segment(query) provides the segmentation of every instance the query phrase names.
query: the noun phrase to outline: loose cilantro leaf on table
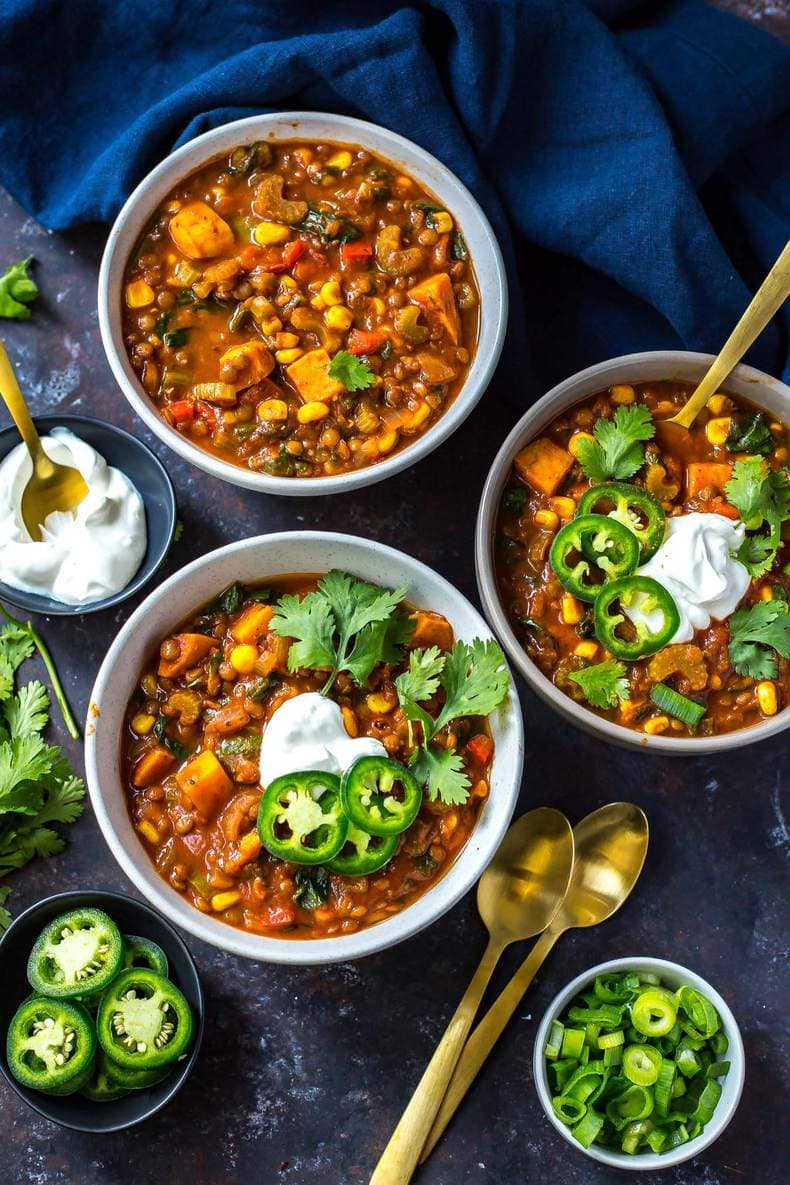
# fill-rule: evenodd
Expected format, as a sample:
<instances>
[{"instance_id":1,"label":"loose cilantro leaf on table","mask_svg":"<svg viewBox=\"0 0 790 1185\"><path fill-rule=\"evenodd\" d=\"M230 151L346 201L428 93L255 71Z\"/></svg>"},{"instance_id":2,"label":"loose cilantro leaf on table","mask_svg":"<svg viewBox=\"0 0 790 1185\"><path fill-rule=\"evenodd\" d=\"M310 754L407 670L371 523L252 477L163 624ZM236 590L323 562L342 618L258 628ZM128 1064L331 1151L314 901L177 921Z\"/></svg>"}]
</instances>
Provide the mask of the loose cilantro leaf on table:
<instances>
[{"instance_id":1,"label":"loose cilantro leaf on table","mask_svg":"<svg viewBox=\"0 0 790 1185\"><path fill-rule=\"evenodd\" d=\"M790 484L786 470L773 470L762 457L749 457L735 463L732 476L725 486L725 493L728 500L738 511L748 533L736 556L754 579L766 574L772 567L780 546L782 525L790 516Z\"/></svg>"},{"instance_id":2,"label":"loose cilantro leaf on table","mask_svg":"<svg viewBox=\"0 0 790 1185\"><path fill-rule=\"evenodd\" d=\"M777 671L776 656L769 651L774 650L783 658L790 658L790 607L785 600L759 601L747 609L738 610L729 620L731 640L729 644L729 656L737 673L757 679L771 679L776 677Z\"/></svg>"},{"instance_id":3,"label":"loose cilantro leaf on table","mask_svg":"<svg viewBox=\"0 0 790 1185\"><path fill-rule=\"evenodd\" d=\"M618 660L607 660L568 674L568 678L579 686L588 702L594 707L601 709L616 707L620 702L629 700L630 696L625 665Z\"/></svg>"},{"instance_id":4,"label":"loose cilantro leaf on table","mask_svg":"<svg viewBox=\"0 0 790 1185\"><path fill-rule=\"evenodd\" d=\"M593 482L601 483L611 480L624 480L634 475L644 464L645 454L641 442L651 439L656 432L651 413L645 405L636 404L618 407L613 420L599 419L593 429L594 440L582 439L578 444L577 456L587 477Z\"/></svg>"},{"instance_id":5,"label":"loose cilantro leaf on table","mask_svg":"<svg viewBox=\"0 0 790 1185\"><path fill-rule=\"evenodd\" d=\"M332 359L328 369L329 376L340 382L349 391L353 392L369 388L375 380L375 376L368 366L357 357L344 350L340 350Z\"/></svg>"},{"instance_id":6,"label":"loose cilantro leaf on table","mask_svg":"<svg viewBox=\"0 0 790 1185\"><path fill-rule=\"evenodd\" d=\"M35 300L40 289L28 274L27 270L33 256L29 256L25 259L11 264L0 278L0 317L22 320L29 319L32 311L28 306Z\"/></svg>"}]
</instances>

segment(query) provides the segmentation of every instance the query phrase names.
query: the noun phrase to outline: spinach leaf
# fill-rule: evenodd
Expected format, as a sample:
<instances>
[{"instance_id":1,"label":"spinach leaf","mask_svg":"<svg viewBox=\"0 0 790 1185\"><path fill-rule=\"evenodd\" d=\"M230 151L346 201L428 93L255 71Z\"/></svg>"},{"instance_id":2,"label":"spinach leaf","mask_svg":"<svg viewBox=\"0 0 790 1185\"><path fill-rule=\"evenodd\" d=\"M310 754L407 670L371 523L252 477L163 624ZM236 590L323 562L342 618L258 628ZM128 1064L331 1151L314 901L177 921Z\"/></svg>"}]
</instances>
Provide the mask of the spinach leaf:
<instances>
[{"instance_id":1,"label":"spinach leaf","mask_svg":"<svg viewBox=\"0 0 790 1185\"><path fill-rule=\"evenodd\" d=\"M325 866L318 866L299 869L295 875L296 886L293 895L294 902L304 910L313 910L326 903L329 893L329 873Z\"/></svg>"}]
</instances>

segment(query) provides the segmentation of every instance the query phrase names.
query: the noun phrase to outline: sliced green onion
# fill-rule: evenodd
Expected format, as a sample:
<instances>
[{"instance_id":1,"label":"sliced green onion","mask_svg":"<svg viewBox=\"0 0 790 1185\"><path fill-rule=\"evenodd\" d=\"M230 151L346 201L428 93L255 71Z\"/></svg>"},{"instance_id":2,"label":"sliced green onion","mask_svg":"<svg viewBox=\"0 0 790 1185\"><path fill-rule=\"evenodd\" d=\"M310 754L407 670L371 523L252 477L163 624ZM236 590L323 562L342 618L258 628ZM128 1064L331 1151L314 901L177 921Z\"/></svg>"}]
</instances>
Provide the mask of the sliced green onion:
<instances>
[{"instance_id":1,"label":"sliced green onion","mask_svg":"<svg viewBox=\"0 0 790 1185\"><path fill-rule=\"evenodd\" d=\"M683 1077L676 1075L676 1077L672 1087L672 1099L674 1100L685 1095L687 1092L687 1086Z\"/></svg>"},{"instance_id":2,"label":"sliced green onion","mask_svg":"<svg viewBox=\"0 0 790 1185\"><path fill-rule=\"evenodd\" d=\"M617 975L604 977L596 977L594 988L594 994L599 1001L606 1003L620 1003L628 1000L634 992L639 990L639 978L634 974L630 973L622 976Z\"/></svg>"},{"instance_id":3,"label":"sliced green onion","mask_svg":"<svg viewBox=\"0 0 790 1185\"><path fill-rule=\"evenodd\" d=\"M651 1086L656 1082L662 1063L661 1051L651 1046L643 1044L637 1045L628 1045L623 1052L623 1074L633 1083L640 1086Z\"/></svg>"},{"instance_id":4,"label":"sliced green onion","mask_svg":"<svg viewBox=\"0 0 790 1185\"><path fill-rule=\"evenodd\" d=\"M613 1028L620 1024L625 1006L619 1006L602 1004L595 1008L584 1008L574 1007L570 1008L568 1016L571 1021L585 1024L596 1023Z\"/></svg>"},{"instance_id":5,"label":"sliced green onion","mask_svg":"<svg viewBox=\"0 0 790 1185\"><path fill-rule=\"evenodd\" d=\"M616 1046L604 1049L604 1064L606 1068L612 1069L620 1066L622 1061L622 1057L623 1045Z\"/></svg>"},{"instance_id":6,"label":"sliced green onion","mask_svg":"<svg viewBox=\"0 0 790 1185\"><path fill-rule=\"evenodd\" d=\"M630 1123L625 1129L622 1136L621 1147L623 1152L632 1155L636 1153L641 1143L646 1141L653 1128L652 1120L646 1119Z\"/></svg>"},{"instance_id":7,"label":"sliced green onion","mask_svg":"<svg viewBox=\"0 0 790 1185\"><path fill-rule=\"evenodd\" d=\"M585 1032L585 1042L593 1047L597 1045L597 1040L601 1030L602 1025L590 1023L586 1025Z\"/></svg>"},{"instance_id":8,"label":"sliced green onion","mask_svg":"<svg viewBox=\"0 0 790 1185\"><path fill-rule=\"evenodd\" d=\"M613 1048L622 1045L625 1040L625 1034L621 1028L610 1033L604 1033L597 1037L597 1042L599 1049L604 1050Z\"/></svg>"},{"instance_id":9,"label":"sliced green onion","mask_svg":"<svg viewBox=\"0 0 790 1185\"><path fill-rule=\"evenodd\" d=\"M686 1014L694 1026L706 1039L712 1037L720 1028L720 1019L712 1003L701 993L694 989L684 985L678 990L677 995L680 1007Z\"/></svg>"},{"instance_id":10,"label":"sliced green onion","mask_svg":"<svg viewBox=\"0 0 790 1185\"><path fill-rule=\"evenodd\" d=\"M563 1039L564 1027L558 1020L554 1020L551 1024L547 1041L544 1052L546 1057L552 1060L557 1059L560 1055L560 1051Z\"/></svg>"},{"instance_id":11,"label":"sliced green onion","mask_svg":"<svg viewBox=\"0 0 790 1185\"><path fill-rule=\"evenodd\" d=\"M710 1043L713 1053L718 1056L727 1052L729 1045L728 1039L721 1029L712 1036Z\"/></svg>"},{"instance_id":12,"label":"sliced green onion","mask_svg":"<svg viewBox=\"0 0 790 1185\"><path fill-rule=\"evenodd\" d=\"M676 1064L681 1073L687 1078L691 1078L698 1074L702 1067L700 1060L694 1050L687 1047L679 1048L676 1058Z\"/></svg>"},{"instance_id":13,"label":"sliced green onion","mask_svg":"<svg viewBox=\"0 0 790 1185\"><path fill-rule=\"evenodd\" d=\"M677 1002L673 994L660 987L650 987L639 995L632 1005L631 1012L632 1024L640 1034L651 1037L665 1036L671 1031L677 1018Z\"/></svg>"},{"instance_id":14,"label":"sliced green onion","mask_svg":"<svg viewBox=\"0 0 790 1185\"><path fill-rule=\"evenodd\" d=\"M706 707L691 699L679 693L664 683L657 683L650 689L650 699L660 709L685 724L691 729L695 729L707 711Z\"/></svg>"},{"instance_id":15,"label":"sliced green onion","mask_svg":"<svg viewBox=\"0 0 790 1185\"><path fill-rule=\"evenodd\" d=\"M664 1130L658 1129L654 1129L648 1136L646 1141L651 1150L657 1154L662 1152L666 1143L669 1134Z\"/></svg>"},{"instance_id":16,"label":"sliced green onion","mask_svg":"<svg viewBox=\"0 0 790 1185\"><path fill-rule=\"evenodd\" d=\"M694 1110L689 1117L692 1122L698 1121L702 1124L709 1122L721 1096L722 1088L716 1080L707 1081Z\"/></svg>"},{"instance_id":17,"label":"sliced green onion","mask_svg":"<svg viewBox=\"0 0 790 1185\"><path fill-rule=\"evenodd\" d=\"M689 1141L690 1136L685 1124L681 1122L669 1135L665 1150L671 1150Z\"/></svg>"},{"instance_id":18,"label":"sliced green onion","mask_svg":"<svg viewBox=\"0 0 790 1185\"><path fill-rule=\"evenodd\" d=\"M585 1104L571 1097L565 1096L552 1098L552 1105L555 1113L562 1123L571 1126L583 1119L587 1112L587 1108Z\"/></svg>"},{"instance_id":19,"label":"sliced green onion","mask_svg":"<svg viewBox=\"0 0 790 1185\"><path fill-rule=\"evenodd\" d=\"M713 1079L726 1076L730 1069L731 1065L730 1061L726 1060L719 1062L714 1062L709 1065L706 1070L706 1078Z\"/></svg>"},{"instance_id":20,"label":"sliced green onion","mask_svg":"<svg viewBox=\"0 0 790 1185\"><path fill-rule=\"evenodd\" d=\"M648 1118L654 1110L654 1101L652 1093L647 1088L633 1084L607 1106L607 1116L614 1122L616 1118L630 1121Z\"/></svg>"},{"instance_id":21,"label":"sliced green onion","mask_svg":"<svg viewBox=\"0 0 790 1185\"><path fill-rule=\"evenodd\" d=\"M673 1088L677 1074L676 1064L663 1058L655 1083L654 1098L657 1112L660 1116L667 1117L669 1110Z\"/></svg>"},{"instance_id":22,"label":"sliced green onion","mask_svg":"<svg viewBox=\"0 0 790 1185\"><path fill-rule=\"evenodd\" d=\"M604 1125L604 1118L594 1111L589 1110L584 1117L576 1126L572 1128L572 1133L582 1147L589 1148L600 1133Z\"/></svg>"},{"instance_id":23,"label":"sliced green onion","mask_svg":"<svg viewBox=\"0 0 790 1185\"><path fill-rule=\"evenodd\" d=\"M576 1068L576 1059L569 1058L555 1061L549 1065L548 1069L553 1072L557 1093L562 1094L565 1084L569 1079Z\"/></svg>"},{"instance_id":24,"label":"sliced green onion","mask_svg":"<svg viewBox=\"0 0 790 1185\"><path fill-rule=\"evenodd\" d=\"M585 1029L565 1028L562 1037L562 1043L560 1053L561 1058L570 1058L579 1059L585 1042Z\"/></svg>"}]
</instances>

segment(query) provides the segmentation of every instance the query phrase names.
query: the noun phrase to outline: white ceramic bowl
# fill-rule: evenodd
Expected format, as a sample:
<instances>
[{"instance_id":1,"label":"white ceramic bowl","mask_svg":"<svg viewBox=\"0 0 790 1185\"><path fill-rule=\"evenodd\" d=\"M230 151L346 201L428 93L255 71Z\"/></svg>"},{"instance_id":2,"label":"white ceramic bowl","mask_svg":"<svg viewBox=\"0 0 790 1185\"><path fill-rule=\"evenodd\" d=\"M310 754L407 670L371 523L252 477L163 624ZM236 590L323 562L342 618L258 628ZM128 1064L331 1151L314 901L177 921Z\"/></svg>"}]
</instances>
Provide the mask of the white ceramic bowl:
<instances>
[{"instance_id":1,"label":"white ceramic bowl","mask_svg":"<svg viewBox=\"0 0 790 1185\"><path fill-rule=\"evenodd\" d=\"M713 355L680 351L653 351L622 356L591 366L556 385L521 417L502 445L492 465L483 490L476 527L475 556L478 587L484 611L516 669L536 693L567 720L588 732L623 746L669 755L692 757L746 746L778 733L790 726L790 707L750 727L717 736L684 738L665 735L650 736L603 719L565 694L531 661L514 631L501 604L495 574L494 535L499 502L516 454L563 412L611 384L667 379L694 382L700 380L713 361ZM790 423L790 389L778 379L740 364L722 385L722 390L741 396Z\"/></svg>"},{"instance_id":2,"label":"white ceramic bowl","mask_svg":"<svg viewBox=\"0 0 790 1185\"><path fill-rule=\"evenodd\" d=\"M508 297L505 271L499 246L487 218L470 192L440 161L411 141L378 125L339 115L307 112L288 112L255 116L229 123L198 136L169 155L138 185L121 210L111 230L102 259L98 289L98 307L101 336L110 366L124 395L152 432L183 458L216 477L253 490L289 496L322 495L350 490L376 483L416 463L449 437L471 412L491 380L501 352L507 321ZM142 388L127 356L122 333L121 307L124 271L129 257L150 216L176 184L203 165L239 145L262 139L312 140L357 144L393 161L439 199L455 217L466 239L481 296L478 346L463 387L442 417L415 441L376 465L330 477L301 479L270 476L226 462L191 443L164 421Z\"/></svg>"},{"instance_id":3,"label":"white ceramic bowl","mask_svg":"<svg viewBox=\"0 0 790 1185\"><path fill-rule=\"evenodd\" d=\"M287 532L235 542L199 558L168 579L137 608L118 635L104 660L92 692L85 734L86 772L94 813L113 854L129 878L162 914L200 939L239 955L268 962L295 964L321 964L354 959L391 946L417 933L451 908L473 886L491 860L510 821L519 791L523 761L523 733L521 713L512 678L507 699L489 718L495 745L491 790L474 831L449 871L412 905L387 920L353 934L314 940L275 939L244 932L198 911L157 874L130 821L120 771L120 741L126 708L144 666L164 636L235 580L251 584L288 573L314 573L340 568L371 582L393 587L407 584L411 603L446 614L459 639L493 636L477 610L446 579L404 553L362 538L326 532Z\"/></svg>"},{"instance_id":4,"label":"white ceramic bowl","mask_svg":"<svg viewBox=\"0 0 790 1185\"><path fill-rule=\"evenodd\" d=\"M612 960L596 965L578 976L559 992L546 1010L536 1035L533 1056L533 1076L539 1098L546 1114L554 1126L574 1149L606 1165L629 1170L646 1171L672 1167L699 1155L717 1139L732 1119L741 1097L745 1072L745 1056L739 1028L729 1007L717 991L700 976L679 964L668 960L638 956ZM697 1138L664 1154L641 1152L633 1156L594 1145L585 1150L554 1113L543 1052L551 1022L560 1016L575 996L593 982L596 976L620 973L628 970L656 974L664 984L674 990L687 984L705 994L717 1009L730 1048L722 1057L731 1062L729 1073L720 1081L722 1093L712 1118Z\"/></svg>"}]
</instances>

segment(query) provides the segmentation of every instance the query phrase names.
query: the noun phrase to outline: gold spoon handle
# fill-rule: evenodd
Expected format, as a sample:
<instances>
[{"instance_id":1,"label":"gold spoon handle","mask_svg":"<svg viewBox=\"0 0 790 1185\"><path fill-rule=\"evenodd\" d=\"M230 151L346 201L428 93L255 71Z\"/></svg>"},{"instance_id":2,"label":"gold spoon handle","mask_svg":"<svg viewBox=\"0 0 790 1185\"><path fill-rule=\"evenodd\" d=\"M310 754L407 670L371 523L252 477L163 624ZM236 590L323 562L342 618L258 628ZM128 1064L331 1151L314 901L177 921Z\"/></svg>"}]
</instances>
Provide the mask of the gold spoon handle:
<instances>
[{"instance_id":1,"label":"gold spoon handle","mask_svg":"<svg viewBox=\"0 0 790 1185\"><path fill-rule=\"evenodd\" d=\"M790 294L790 240L784 248L710 368L694 392L679 413L666 422L675 423L688 429L709 399L718 389Z\"/></svg>"},{"instance_id":2,"label":"gold spoon handle","mask_svg":"<svg viewBox=\"0 0 790 1185\"><path fill-rule=\"evenodd\" d=\"M478 967L441 1040L370 1179L370 1185L407 1185L417 1165L419 1155L437 1112L488 983L504 947L501 942L491 939Z\"/></svg>"},{"instance_id":3,"label":"gold spoon handle","mask_svg":"<svg viewBox=\"0 0 790 1185\"><path fill-rule=\"evenodd\" d=\"M424 1162L432 1151L516 1009L530 984L563 931L549 928L544 931L520 967L472 1033L464 1048L420 1157L420 1163Z\"/></svg>"},{"instance_id":4,"label":"gold spoon handle","mask_svg":"<svg viewBox=\"0 0 790 1185\"><path fill-rule=\"evenodd\" d=\"M0 341L0 395L5 403L27 447L36 470L43 476L48 476L42 471L42 462L51 468L51 464L44 451L37 431L19 386L14 370L2 341Z\"/></svg>"}]
</instances>

